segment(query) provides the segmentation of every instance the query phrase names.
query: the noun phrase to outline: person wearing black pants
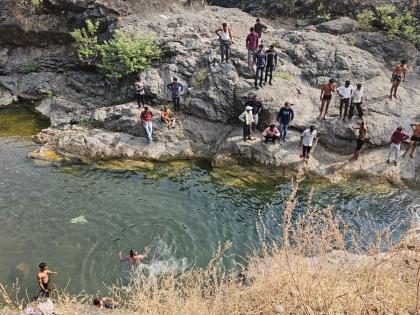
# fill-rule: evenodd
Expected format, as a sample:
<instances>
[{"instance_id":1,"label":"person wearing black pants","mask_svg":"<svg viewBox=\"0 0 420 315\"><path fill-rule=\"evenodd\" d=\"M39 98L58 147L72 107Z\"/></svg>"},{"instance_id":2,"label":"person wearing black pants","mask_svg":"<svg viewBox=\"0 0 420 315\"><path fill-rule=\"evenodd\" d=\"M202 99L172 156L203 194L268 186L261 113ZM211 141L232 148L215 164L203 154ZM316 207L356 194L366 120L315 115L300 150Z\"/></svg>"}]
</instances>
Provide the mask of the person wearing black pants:
<instances>
[{"instance_id":1,"label":"person wearing black pants","mask_svg":"<svg viewBox=\"0 0 420 315\"><path fill-rule=\"evenodd\" d=\"M183 90L184 88L182 84L178 82L178 80L177 78L173 78L173 81L167 85L167 87L171 92L175 112L180 110L180 94Z\"/></svg>"},{"instance_id":2,"label":"person wearing black pants","mask_svg":"<svg viewBox=\"0 0 420 315\"><path fill-rule=\"evenodd\" d=\"M145 92L146 88L145 84L143 80L140 76L138 76L136 82L135 80L134 86L135 98L137 102L139 108L145 106Z\"/></svg>"},{"instance_id":3,"label":"person wearing black pants","mask_svg":"<svg viewBox=\"0 0 420 315\"><path fill-rule=\"evenodd\" d=\"M254 57L254 64L256 65L255 84L255 88L258 89L258 80L260 81L259 85L262 89L263 85L262 84L263 80L264 72L267 62L267 56L265 52L263 50L264 46L260 45L258 50Z\"/></svg>"},{"instance_id":4,"label":"person wearing black pants","mask_svg":"<svg viewBox=\"0 0 420 315\"><path fill-rule=\"evenodd\" d=\"M277 67L277 53L275 50L275 49L274 45L271 45L269 50L266 51L267 60L267 64L265 72L265 85L267 82L268 76L269 78L269 84L272 85L273 70L274 72L276 65Z\"/></svg>"},{"instance_id":5,"label":"person wearing black pants","mask_svg":"<svg viewBox=\"0 0 420 315\"><path fill-rule=\"evenodd\" d=\"M354 110L356 106L358 116L361 120L363 117L363 111L362 106L364 93L363 95L363 88L361 83L358 83L356 89L352 91L350 107L349 112L349 120L351 120L354 115Z\"/></svg>"}]
</instances>

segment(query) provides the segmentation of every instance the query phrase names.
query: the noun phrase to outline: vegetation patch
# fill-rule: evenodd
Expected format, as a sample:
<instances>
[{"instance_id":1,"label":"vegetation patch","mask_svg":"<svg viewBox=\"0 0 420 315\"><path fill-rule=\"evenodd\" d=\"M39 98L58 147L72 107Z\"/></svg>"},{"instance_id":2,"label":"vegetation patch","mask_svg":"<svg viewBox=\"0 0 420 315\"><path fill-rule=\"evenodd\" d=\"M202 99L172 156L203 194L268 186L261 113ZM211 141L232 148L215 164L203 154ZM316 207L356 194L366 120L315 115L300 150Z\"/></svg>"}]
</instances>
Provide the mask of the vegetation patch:
<instances>
[{"instance_id":1,"label":"vegetation patch","mask_svg":"<svg viewBox=\"0 0 420 315\"><path fill-rule=\"evenodd\" d=\"M41 68L40 65L33 63L26 63L28 64L21 65L18 69L19 72L23 74L26 74L34 72L38 72L40 69Z\"/></svg>"},{"instance_id":2,"label":"vegetation patch","mask_svg":"<svg viewBox=\"0 0 420 315\"><path fill-rule=\"evenodd\" d=\"M71 34L75 41L77 46L77 54L81 62L91 65L94 65L108 77L115 80L118 80L130 74L136 73L149 67L153 61L158 61L161 57L161 49L152 38L129 34L121 30L117 30L112 38L101 43L98 41L98 34L99 22L93 22L87 19L85 28L75 29Z\"/></svg>"},{"instance_id":3,"label":"vegetation patch","mask_svg":"<svg viewBox=\"0 0 420 315\"><path fill-rule=\"evenodd\" d=\"M273 73L274 77L289 81L293 79L292 75L286 72L278 71L277 71Z\"/></svg>"}]
</instances>

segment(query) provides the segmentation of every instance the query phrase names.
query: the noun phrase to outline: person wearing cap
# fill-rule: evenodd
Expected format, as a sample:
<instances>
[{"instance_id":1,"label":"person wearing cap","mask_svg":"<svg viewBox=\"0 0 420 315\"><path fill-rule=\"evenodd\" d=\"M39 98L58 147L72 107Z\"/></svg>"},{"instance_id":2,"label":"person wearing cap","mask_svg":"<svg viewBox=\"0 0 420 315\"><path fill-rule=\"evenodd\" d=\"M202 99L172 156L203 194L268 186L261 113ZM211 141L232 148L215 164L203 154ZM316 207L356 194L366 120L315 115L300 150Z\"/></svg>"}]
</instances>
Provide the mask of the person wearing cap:
<instances>
[{"instance_id":1,"label":"person wearing cap","mask_svg":"<svg viewBox=\"0 0 420 315\"><path fill-rule=\"evenodd\" d=\"M239 117L240 120L243 124L243 137L245 142L248 140L252 140L251 135L251 127L254 122L253 116L252 113L252 108L251 106L247 106L246 105L245 110Z\"/></svg>"},{"instance_id":2,"label":"person wearing cap","mask_svg":"<svg viewBox=\"0 0 420 315\"><path fill-rule=\"evenodd\" d=\"M267 26L262 23L260 19L261 18L257 18L256 20L256 24L254 25L254 29L256 33L257 33L259 38L258 41L259 46L262 42L262 34L267 30Z\"/></svg>"},{"instance_id":3,"label":"person wearing cap","mask_svg":"<svg viewBox=\"0 0 420 315\"><path fill-rule=\"evenodd\" d=\"M332 93L336 92L336 86L335 81L334 79L330 79L328 83L324 84L321 89L321 94L320 98L321 102L321 106L320 111L319 118L323 118L325 120L332 97ZM324 106L325 108L325 113L324 110Z\"/></svg>"},{"instance_id":4,"label":"person wearing cap","mask_svg":"<svg viewBox=\"0 0 420 315\"><path fill-rule=\"evenodd\" d=\"M147 257L149 252L147 248L146 248L143 254L139 254L135 249L131 249L129 252L129 256L123 256L121 251L119 254L120 261L127 261L131 264L134 265L138 265L141 261Z\"/></svg>"},{"instance_id":5,"label":"person wearing cap","mask_svg":"<svg viewBox=\"0 0 420 315\"><path fill-rule=\"evenodd\" d=\"M278 129L276 128L274 124L271 124L269 127L264 130L262 134L265 139L266 144L270 139L275 145L275 141L276 141L280 139L280 133Z\"/></svg>"},{"instance_id":6,"label":"person wearing cap","mask_svg":"<svg viewBox=\"0 0 420 315\"><path fill-rule=\"evenodd\" d=\"M259 121L259 115L261 112L263 108L261 101L259 101L257 95L253 95L252 98L244 105L252 107L253 122L251 126L253 132L255 132Z\"/></svg>"},{"instance_id":7,"label":"person wearing cap","mask_svg":"<svg viewBox=\"0 0 420 315\"><path fill-rule=\"evenodd\" d=\"M363 119L363 112L362 105L364 94L363 88L361 83L357 83L357 88L353 90L351 96L351 100L349 112L349 120L351 120L354 114L354 110L356 106L357 109L359 119Z\"/></svg>"},{"instance_id":8,"label":"person wearing cap","mask_svg":"<svg viewBox=\"0 0 420 315\"><path fill-rule=\"evenodd\" d=\"M390 144L390 148L387 163L390 164L392 156L394 156L394 165L397 166L398 161L400 154L401 141L402 142L410 137L409 136L408 134L404 133L402 127L398 127L396 131L394 131L391 137Z\"/></svg>"},{"instance_id":9,"label":"person wearing cap","mask_svg":"<svg viewBox=\"0 0 420 315\"><path fill-rule=\"evenodd\" d=\"M337 92L340 97L340 114L339 119L343 118L344 123L346 120L347 115L350 103L351 96L353 91L353 87L351 86L350 81L347 80L344 85L338 88ZM343 111L344 108L344 113Z\"/></svg>"}]
</instances>

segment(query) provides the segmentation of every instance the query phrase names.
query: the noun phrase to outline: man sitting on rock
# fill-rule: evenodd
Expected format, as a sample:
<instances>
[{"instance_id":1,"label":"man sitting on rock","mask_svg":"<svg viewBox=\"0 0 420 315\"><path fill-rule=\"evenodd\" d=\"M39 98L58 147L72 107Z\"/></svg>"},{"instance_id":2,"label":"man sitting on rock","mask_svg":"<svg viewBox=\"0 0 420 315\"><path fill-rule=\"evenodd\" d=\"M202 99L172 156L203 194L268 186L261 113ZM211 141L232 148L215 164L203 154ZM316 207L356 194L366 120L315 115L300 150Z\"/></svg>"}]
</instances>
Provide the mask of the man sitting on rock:
<instances>
[{"instance_id":1,"label":"man sitting on rock","mask_svg":"<svg viewBox=\"0 0 420 315\"><path fill-rule=\"evenodd\" d=\"M337 93L339 94L340 98L340 114L339 119L343 118L343 120L345 123L350 103L351 96L353 91L353 87L350 85L350 81L346 81L344 86L342 86L337 89ZM343 111L343 107L344 109L344 114Z\"/></svg>"},{"instance_id":2,"label":"man sitting on rock","mask_svg":"<svg viewBox=\"0 0 420 315\"><path fill-rule=\"evenodd\" d=\"M288 127L290 123L294 118L294 111L290 108L291 104L287 101L285 104L280 110L278 114L277 119L280 123L280 129L281 133L280 138L285 142L288 131Z\"/></svg>"},{"instance_id":3,"label":"man sitting on rock","mask_svg":"<svg viewBox=\"0 0 420 315\"><path fill-rule=\"evenodd\" d=\"M140 118L147 135L149 143L153 141L152 135L153 131L153 121L152 123L153 117L153 113L150 111L148 106L144 106L144 111L142 111Z\"/></svg>"},{"instance_id":4,"label":"man sitting on rock","mask_svg":"<svg viewBox=\"0 0 420 315\"><path fill-rule=\"evenodd\" d=\"M390 142L390 148L388 157L387 162L389 165L391 162L391 158L393 154L394 156L394 165L397 166L398 160L399 159L401 143L405 140L409 138L409 135L408 135L402 131L402 127L398 127L396 131L392 134Z\"/></svg>"},{"instance_id":5,"label":"man sitting on rock","mask_svg":"<svg viewBox=\"0 0 420 315\"><path fill-rule=\"evenodd\" d=\"M397 91L399 86L401 82L405 80L407 68L406 64L407 62L406 60L402 60L400 64L396 65L393 71L391 79L392 85L390 93L390 100L392 100L392 96L393 97L397 98Z\"/></svg>"},{"instance_id":6,"label":"man sitting on rock","mask_svg":"<svg viewBox=\"0 0 420 315\"><path fill-rule=\"evenodd\" d=\"M261 101L259 101L257 95L253 95L252 98L244 105L252 107L253 122L251 128L252 126L252 131L255 132L259 121L259 115L261 112L263 108Z\"/></svg>"},{"instance_id":7,"label":"man sitting on rock","mask_svg":"<svg viewBox=\"0 0 420 315\"><path fill-rule=\"evenodd\" d=\"M252 140L251 135L251 126L253 123L254 122L252 112L252 107L250 106L246 106L245 110L239 117L240 120L243 124L243 137L245 142L248 140Z\"/></svg>"},{"instance_id":8,"label":"man sitting on rock","mask_svg":"<svg viewBox=\"0 0 420 315\"><path fill-rule=\"evenodd\" d=\"M416 124L411 124L411 126L414 131L412 136L410 140L410 144L406 151L403 155L404 156L407 154L411 147L411 151L410 156L412 158L414 157L414 153L416 149L417 145L420 141L420 123L414 123Z\"/></svg>"},{"instance_id":9,"label":"man sitting on rock","mask_svg":"<svg viewBox=\"0 0 420 315\"><path fill-rule=\"evenodd\" d=\"M300 156L307 165L308 163L309 157L313 144L317 144L319 138L314 126L310 126L310 128L306 129L302 134L300 142L300 146L302 147L302 155L300 155Z\"/></svg>"},{"instance_id":10,"label":"man sitting on rock","mask_svg":"<svg viewBox=\"0 0 420 315\"><path fill-rule=\"evenodd\" d=\"M161 112L161 120L166 123L169 129L174 128L176 120L175 115L172 111L165 106Z\"/></svg>"},{"instance_id":11,"label":"man sitting on rock","mask_svg":"<svg viewBox=\"0 0 420 315\"><path fill-rule=\"evenodd\" d=\"M274 124L271 124L269 127L264 130L262 134L265 139L266 144L271 139L274 145L276 143L274 142L280 139L280 133L278 129L276 128Z\"/></svg>"},{"instance_id":12,"label":"man sitting on rock","mask_svg":"<svg viewBox=\"0 0 420 315\"><path fill-rule=\"evenodd\" d=\"M327 83L322 86L320 99L321 101L321 106L320 111L319 118L323 118L325 120L328 113L329 106L332 98L332 93L336 92L336 86L335 81L334 79L330 79L328 83ZM324 106L325 108L325 114L324 111Z\"/></svg>"},{"instance_id":13,"label":"man sitting on rock","mask_svg":"<svg viewBox=\"0 0 420 315\"><path fill-rule=\"evenodd\" d=\"M360 153L362 148L365 143L368 136L368 131L367 126L365 121L362 121L360 125L361 126L355 127L352 128L356 130L358 129L359 130L359 134L358 137L355 151L353 157L349 160L358 160Z\"/></svg>"}]
</instances>

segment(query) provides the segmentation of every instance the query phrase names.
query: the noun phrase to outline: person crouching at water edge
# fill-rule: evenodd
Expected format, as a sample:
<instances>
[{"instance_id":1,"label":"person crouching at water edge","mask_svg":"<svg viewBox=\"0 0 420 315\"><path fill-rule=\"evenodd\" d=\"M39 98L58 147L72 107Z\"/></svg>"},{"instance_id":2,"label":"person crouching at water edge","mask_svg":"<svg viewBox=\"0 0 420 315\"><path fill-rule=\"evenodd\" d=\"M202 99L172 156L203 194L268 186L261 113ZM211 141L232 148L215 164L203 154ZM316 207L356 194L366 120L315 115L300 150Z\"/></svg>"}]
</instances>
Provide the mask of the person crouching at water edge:
<instances>
[{"instance_id":1,"label":"person crouching at water edge","mask_svg":"<svg viewBox=\"0 0 420 315\"><path fill-rule=\"evenodd\" d=\"M262 134L265 139L265 143L267 143L270 139L275 145L275 141L276 141L280 139L280 133L278 129L276 128L274 124L271 124L269 127L264 130Z\"/></svg>"},{"instance_id":2,"label":"person crouching at water edge","mask_svg":"<svg viewBox=\"0 0 420 315\"><path fill-rule=\"evenodd\" d=\"M93 305L98 308L105 309L116 309L118 306L118 304L112 299L108 297L104 297L100 298L98 297L93 300Z\"/></svg>"},{"instance_id":3,"label":"person crouching at water edge","mask_svg":"<svg viewBox=\"0 0 420 315\"><path fill-rule=\"evenodd\" d=\"M319 138L316 131L314 126L310 126L310 128L306 129L302 134L301 136L300 145L302 148L302 153L300 156L307 165L309 158L309 157L313 144L315 144L316 145L319 139Z\"/></svg>"},{"instance_id":4,"label":"person crouching at water edge","mask_svg":"<svg viewBox=\"0 0 420 315\"><path fill-rule=\"evenodd\" d=\"M248 140L252 140L251 135L251 127L254 122L252 111L252 107L250 106L246 106L245 110L239 117L240 120L243 124L243 137L245 142Z\"/></svg>"},{"instance_id":5,"label":"person crouching at water edge","mask_svg":"<svg viewBox=\"0 0 420 315\"><path fill-rule=\"evenodd\" d=\"M119 257L121 262L127 261L131 264L133 265L137 265L148 256L149 252L149 248L145 248L145 250L143 254L139 254L136 250L132 249L129 251L129 255L127 256L123 256L121 251L120 253L119 251Z\"/></svg>"},{"instance_id":6,"label":"person crouching at water edge","mask_svg":"<svg viewBox=\"0 0 420 315\"><path fill-rule=\"evenodd\" d=\"M144 106L144 111L142 111L140 119L147 134L148 139L149 143L153 141L152 135L153 131L153 121L152 123L153 117L153 113L150 111L148 106Z\"/></svg>"}]
</instances>

